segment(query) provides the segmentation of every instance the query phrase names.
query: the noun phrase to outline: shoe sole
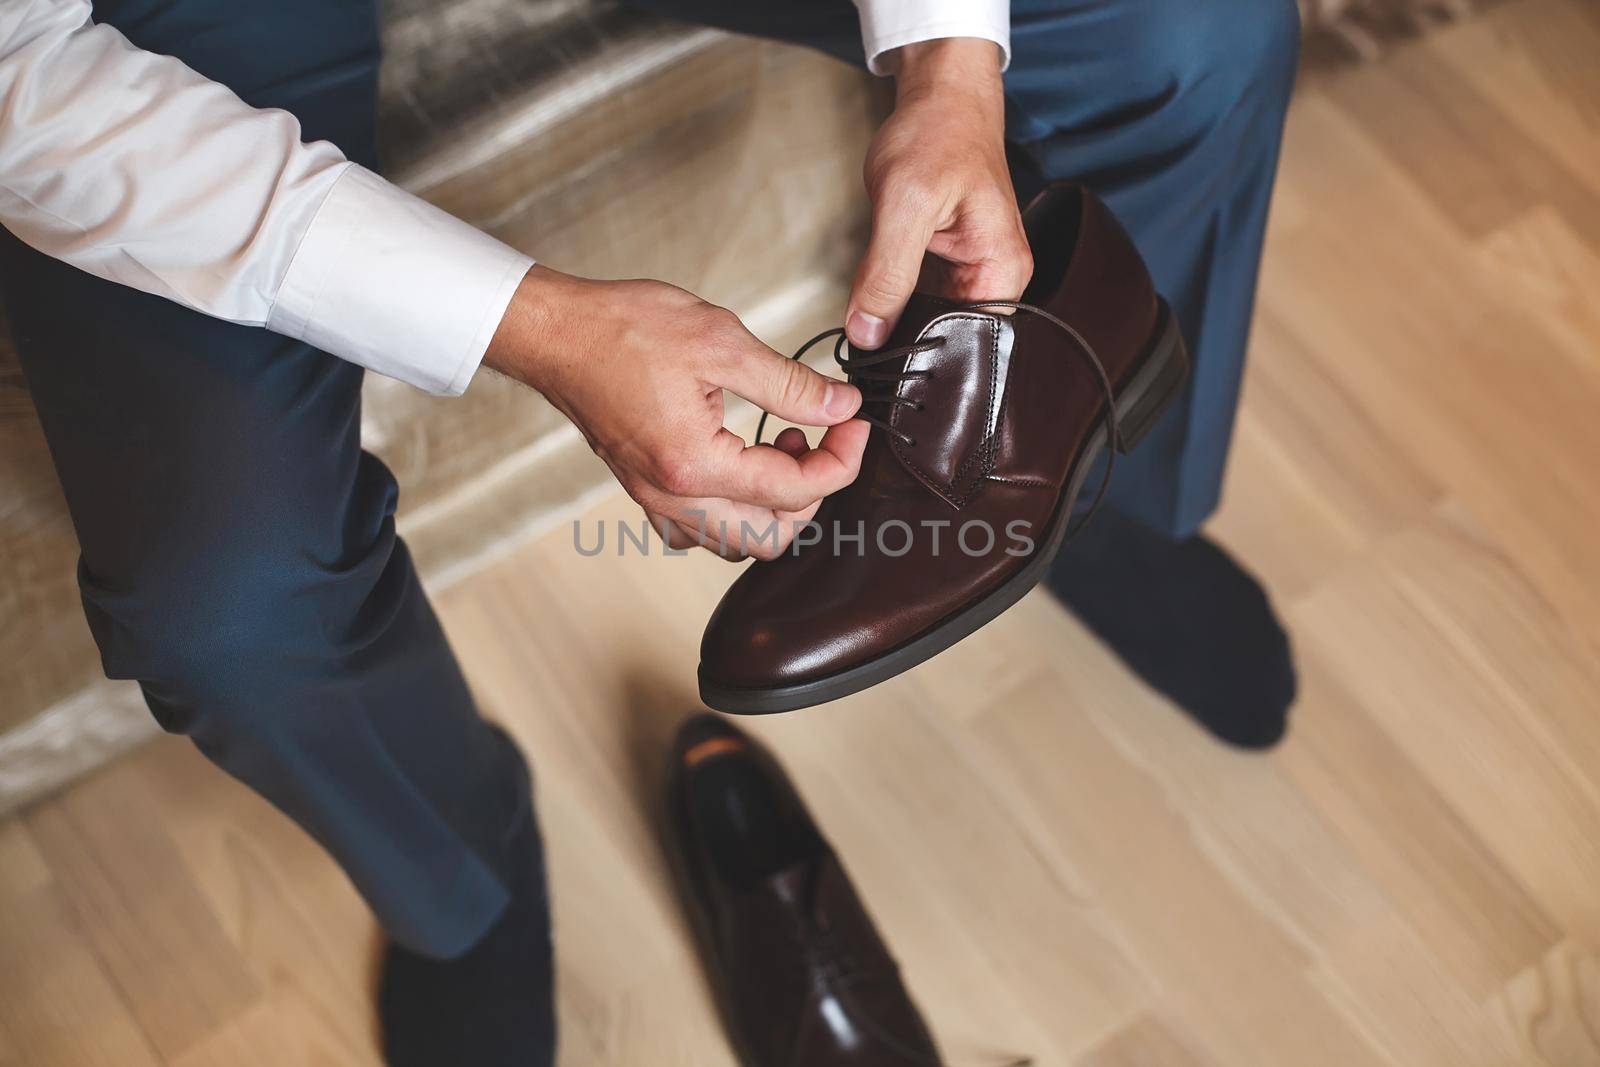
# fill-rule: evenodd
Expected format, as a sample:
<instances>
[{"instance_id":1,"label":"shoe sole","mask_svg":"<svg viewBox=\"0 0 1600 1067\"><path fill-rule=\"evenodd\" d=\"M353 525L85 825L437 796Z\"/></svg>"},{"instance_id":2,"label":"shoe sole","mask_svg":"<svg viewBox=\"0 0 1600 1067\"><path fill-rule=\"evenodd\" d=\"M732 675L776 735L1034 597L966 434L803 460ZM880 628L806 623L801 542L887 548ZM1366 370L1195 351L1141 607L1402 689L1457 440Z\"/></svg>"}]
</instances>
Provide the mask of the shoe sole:
<instances>
[{"instance_id":1,"label":"shoe sole","mask_svg":"<svg viewBox=\"0 0 1600 1067\"><path fill-rule=\"evenodd\" d=\"M761 689L725 686L699 672L700 697L707 706L726 713L752 715L781 713L830 702L866 689L915 667L977 631L1019 601L1044 578L1063 544L1082 485L1107 442L1109 429L1103 422L1092 434L1074 464L1066 491L1058 502L1045 543L1019 572L981 599L952 614L910 640L866 662L818 680L797 685ZM1164 300L1159 305L1157 337L1116 401L1122 440L1118 451L1125 454L1138 446L1180 394L1189 372L1189 356L1175 317Z\"/></svg>"}]
</instances>

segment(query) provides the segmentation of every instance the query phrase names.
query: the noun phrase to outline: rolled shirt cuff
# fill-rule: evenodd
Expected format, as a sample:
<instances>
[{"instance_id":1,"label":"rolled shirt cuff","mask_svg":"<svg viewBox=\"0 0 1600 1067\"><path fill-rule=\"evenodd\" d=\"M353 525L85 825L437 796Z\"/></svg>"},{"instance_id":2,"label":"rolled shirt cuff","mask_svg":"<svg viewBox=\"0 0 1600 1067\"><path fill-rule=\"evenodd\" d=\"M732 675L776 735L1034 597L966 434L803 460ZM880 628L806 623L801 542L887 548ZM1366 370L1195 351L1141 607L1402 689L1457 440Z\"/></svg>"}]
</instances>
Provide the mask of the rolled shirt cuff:
<instances>
[{"instance_id":1,"label":"rolled shirt cuff","mask_svg":"<svg viewBox=\"0 0 1600 1067\"><path fill-rule=\"evenodd\" d=\"M285 275L267 321L267 328L432 393L459 396L471 381L517 287L534 260L352 162L336 180L305 233Z\"/></svg>"},{"instance_id":2,"label":"rolled shirt cuff","mask_svg":"<svg viewBox=\"0 0 1600 1067\"><path fill-rule=\"evenodd\" d=\"M1000 49L1002 70L1008 69L1011 57L1009 0L941 0L931 3L927 0L858 0L864 49L869 70L876 75L895 74L894 63L886 54L903 46L928 40L958 37L972 37L993 41Z\"/></svg>"}]
</instances>

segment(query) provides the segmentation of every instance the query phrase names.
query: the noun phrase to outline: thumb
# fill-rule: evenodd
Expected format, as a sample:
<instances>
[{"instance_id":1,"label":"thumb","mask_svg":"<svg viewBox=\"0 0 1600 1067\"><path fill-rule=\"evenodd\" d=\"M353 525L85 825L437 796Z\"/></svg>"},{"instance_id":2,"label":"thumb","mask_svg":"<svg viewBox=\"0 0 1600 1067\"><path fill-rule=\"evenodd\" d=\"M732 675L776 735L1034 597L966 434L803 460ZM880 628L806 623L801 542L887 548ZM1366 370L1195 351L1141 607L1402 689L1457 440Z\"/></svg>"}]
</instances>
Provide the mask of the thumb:
<instances>
[{"instance_id":1,"label":"thumb","mask_svg":"<svg viewBox=\"0 0 1600 1067\"><path fill-rule=\"evenodd\" d=\"M885 342L914 290L920 275L922 263L934 230L923 212L916 211L908 204L897 206L890 202L875 211L870 242L854 282L846 316L846 329L851 343L859 348L876 349Z\"/></svg>"},{"instance_id":2,"label":"thumb","mask_svg":"<svg viewBox=\"0 0 1600 1067\"><path fill-rule=\"evenodd\" d=\"M764 410L789 422L815 426L830 426L852 417L861 404L860 392L852 385L826 377L797 360L788 359L762 346L730 360L716 384L728 389Z\"/></svg>"}]
</instances>

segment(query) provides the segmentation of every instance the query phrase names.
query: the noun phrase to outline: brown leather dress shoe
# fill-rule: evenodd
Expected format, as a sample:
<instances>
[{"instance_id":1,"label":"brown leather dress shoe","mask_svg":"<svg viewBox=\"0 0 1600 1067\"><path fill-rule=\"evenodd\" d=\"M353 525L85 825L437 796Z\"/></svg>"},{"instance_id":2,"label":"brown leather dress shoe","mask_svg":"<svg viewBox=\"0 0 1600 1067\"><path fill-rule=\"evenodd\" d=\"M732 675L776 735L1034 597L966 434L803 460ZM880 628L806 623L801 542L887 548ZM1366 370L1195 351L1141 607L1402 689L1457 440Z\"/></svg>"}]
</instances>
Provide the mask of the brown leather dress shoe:
<instances>
[{"instance_id":1,"label":"brown leather dress shoe","mask_svg":"<svg viewBox=\"0 0 1600 1067\"><path fill-rule=\"evenodd\" d=\"M1022 302L962 306L919 295L911 301L884 350L835 356L868 398L861 416L875 426L857 481L825 501L811 527L778 559L749 565L713 612L703 638L699 676L701 697L712 708L738 713L781 712L837 699L904 672L967 636L1011 606L1043 578L1065 538L1088 471L1108 443L1123 453L1135 447L1181 390L1188 371L1188 355L1172 312L1156 293L1142 259L1107 206L1081 186L1056 184L1043 191L1023 214L1036 271Z\"/></svg>"},{"instance_id":2,"label":"brown leather dress shoe","mask_svg":"<svg viewBox=\"0 0 1600 1067\"><path fill-rule=\"evenodd\" d=\"M899 977L898 970L840 864L777 762L764 748L718 718L708 715L692 719L680 732L669 769L667 842L686 905L705 957L713 991L742 1067L940 1067L938 1050Z\"/></svg>"}]
</instances>

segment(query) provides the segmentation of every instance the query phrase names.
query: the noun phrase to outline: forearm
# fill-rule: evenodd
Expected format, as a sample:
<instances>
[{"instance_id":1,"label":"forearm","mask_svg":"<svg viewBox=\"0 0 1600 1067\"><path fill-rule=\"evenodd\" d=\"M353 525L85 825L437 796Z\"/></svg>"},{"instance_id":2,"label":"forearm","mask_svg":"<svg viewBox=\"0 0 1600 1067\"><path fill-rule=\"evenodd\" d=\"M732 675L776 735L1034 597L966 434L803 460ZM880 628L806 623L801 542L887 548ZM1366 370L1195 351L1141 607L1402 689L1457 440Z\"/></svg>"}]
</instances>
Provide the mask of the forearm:
<instances>
[{"instance_id":1,"label":"forearm","mask_svg":"<svg viewBox=\"0 0 1600 1067\"><path fill-rule=\"evenodd\" d=\"M995 124L997 130L1004 129L1003 84L999 51L993 42L980 38L941 38L902 46L895 54L895 79L897 100L902 102L924 98L932 94L955 94L962 100L984 100L988 119Z\"/></svg>"},{"instance_id":2,"label":"forearm","mask_svg":"<svg viewBox=\"0 0 1600 1067\"><path fill-rule=\"evenodd\" d=\"M1004 86L997 49L991 41L978 38L945 38L910 44L896 51L896 109L927 108L938 112L953 130L973 131L992 145L1003 145L1005 120Z\"/></svg>"},{"instance_id":3,"label":"forearm","mask_svg":"<svg viewBox=\"0 0 1600 1067\"><path fill-rule=\"evenodd\" d=\"M592 282L536 265L522 277L483 357L483 365L534 388L559 404L560 381L578 369L575 364L581 357L582 338L576 329L574 316L586 313L597 317L605 312L606 291Z\"/></svg>"}]
</instances>

